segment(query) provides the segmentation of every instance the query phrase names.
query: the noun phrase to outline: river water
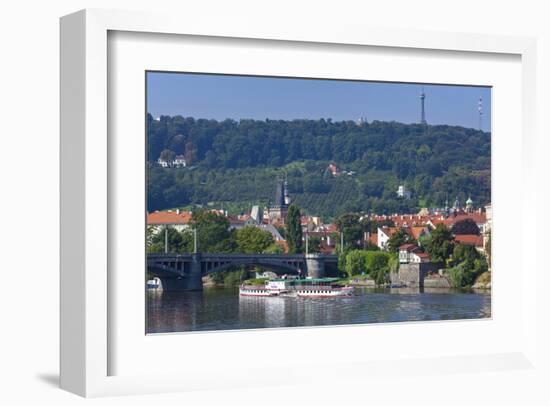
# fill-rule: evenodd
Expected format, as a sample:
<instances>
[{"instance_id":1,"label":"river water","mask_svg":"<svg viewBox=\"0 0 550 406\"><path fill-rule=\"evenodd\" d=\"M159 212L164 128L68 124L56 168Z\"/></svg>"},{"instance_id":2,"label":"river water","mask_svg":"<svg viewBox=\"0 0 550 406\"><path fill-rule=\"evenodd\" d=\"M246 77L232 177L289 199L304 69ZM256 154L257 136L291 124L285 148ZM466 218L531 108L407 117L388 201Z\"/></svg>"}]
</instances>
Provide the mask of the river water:
<instances>
[{"instance_id":1,"label":"river water","mask_svg":"<svg viewBox=\"0 0 550 406\"><path fill-rule=\"evenodd\" d=\"M474 319L491 317L491 292L467 292L439 289L419 291L418 289L378 289L356 288L352 297L323 298L259 297L240 297L237 288L221 288L205 287L202 292L163 292L159 290L148 290L147 295L147 333L156 333L223 330L307 326L333 325L432 320Z\"/></svg>"}]
</instances>

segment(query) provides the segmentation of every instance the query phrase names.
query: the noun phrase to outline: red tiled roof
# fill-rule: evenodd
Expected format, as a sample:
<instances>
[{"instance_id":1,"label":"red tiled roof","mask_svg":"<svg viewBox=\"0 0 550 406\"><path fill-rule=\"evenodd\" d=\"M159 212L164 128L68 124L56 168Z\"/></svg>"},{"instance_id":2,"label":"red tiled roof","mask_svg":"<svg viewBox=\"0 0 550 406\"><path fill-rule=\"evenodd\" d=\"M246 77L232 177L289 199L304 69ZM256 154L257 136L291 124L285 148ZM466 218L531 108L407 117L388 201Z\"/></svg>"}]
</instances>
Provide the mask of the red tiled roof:
<instances>
[{"instance_id":1,"label":"red tiled roof","mask_svg":"<svg viewBox=\"0 0 550 406\"><path fill-rule=\"evenodd\" d=\"M412 251L418 248L420 248L414 244L408 243L406 244L404 244L399 247L399 250L404 251L404 250L408 251Z\"/></svg>"},{"instance_id":2,"label":"red tiled roof","mask_svg":"<svg viewBox=\"0 0 550 406\"><path fill-rule=\"evenodd\" d=\"M371 244L378 245L378 235L377 233L373 233L371 234L370 234L368 239Z\"/></svg>"},{"instance_id":3,"label":"red tiled roof","mask_svg":"<svg viewBox=\"0 0 550 406\"><path fill-rule=\"evenodd\" d=\"M188 224L192 217L192 212L185 211L178 213L175 211L155 211L147 214L147 224L151 225L172 224L177 224L181 225L184 224Z\"/></svg>"},{"instance_id":4,"label":"red tiled roof","mask_svg":"<svg viewBox=\"0 0 550 406\"><path fill-rule=\"evenodd\" d=\"M410 229L410 233L413 237L414 239L418 240L420 236L421 236L425 229L425 227L411 227Z\"/></svg>"},{"instance_id":5,"label":"red tiled roof","mask_svg":"<svg viewBox=\"0 0 550 406\"><path fill-rule=\"evenodd\" d=\"M426 228L422 226L416 227L410 227L404 226L406 227L402 227L396 226L398 227L381 227L380 230L389 237L390 237L394 234L400 229L404 230L407 234L411 236L416 240L420 237L422 233L425 229Z\"/></svg>"},{"instance_id":6,"label":"red tiled roof","mask_svg":"<svg viewBox=\"0 0 550 406\"><path fill-rule=\"evenodd\" d=\"M469 245L473 245L477 247L482 247L483 245L483 238L481 235L469 234L464 234L462 235L455 235L455 242L457 242L461 244Z\"/></svg>"},{"instance_id":7,"label":"red tiled roof","mask_svg":"<svg viewBox=\"0 0 550 406\"><path fill-rule=\"evenodd\" d=\"M432 222L435 226L438 223L444 223L449 229L456 223L463 220L467 219L471 219L477 224L482 224L486 223L486 218L485 213L479 213L464 213L455 215L451 215L447 218L443 220L432 220Z\"/></svg>"},{"instance_id":8,"label":"red tiled roof","mask_svg":"<svg viewBox=\"0 0 550 406\"><path fill-rule=\"evenodd\" d=\"M396 227L382 227L378 229L389 237L390 237L400 228Z\"/></svg>"}]
</instances>

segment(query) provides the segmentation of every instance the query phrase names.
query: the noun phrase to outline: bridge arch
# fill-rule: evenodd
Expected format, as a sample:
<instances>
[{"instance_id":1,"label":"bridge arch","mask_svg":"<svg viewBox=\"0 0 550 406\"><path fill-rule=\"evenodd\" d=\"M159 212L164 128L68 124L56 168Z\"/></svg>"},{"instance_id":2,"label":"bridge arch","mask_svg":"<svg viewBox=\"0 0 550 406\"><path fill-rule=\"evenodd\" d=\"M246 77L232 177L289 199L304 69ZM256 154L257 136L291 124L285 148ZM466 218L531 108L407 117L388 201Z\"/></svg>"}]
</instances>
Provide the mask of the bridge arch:
<instances>
[{"instance_id":1,"label":"bridge arch","mask_svg":"<svg viewBox=\"0 0 550 406\"><path fill-rule=\"evenodd\" d=\"M249 269L255 267L260 267L269 271L271 271L277 274L287 274L285 273L297 274L305 272L305 263L293 264L288 264L282 263L276 264L262 261L252 262L234 260L236 261L230 261L223 263L215 263L211 265L207 263L203 264L204 268L201 273L205 276L214 273L225 271L234 267L244 266Z\"/></svg>"},{"instance_id":2,"label":"bridge arch","mask_svg":"<svg viewBox=\"0 0 550 406\"><path fill-rule=\"evenodd\" d=\"M316 277L325 276L325 263L336 263L337 258L333 255L309 254L311 255L265 254L206 254L197 253L193 254L148 254L147 261L148 271L161 279L164 290L202 290L202 276L223 271L236 266L252 267L256 266L264 268L278 274L290 273L306 275Z\"/></svg>"}]
</instances>

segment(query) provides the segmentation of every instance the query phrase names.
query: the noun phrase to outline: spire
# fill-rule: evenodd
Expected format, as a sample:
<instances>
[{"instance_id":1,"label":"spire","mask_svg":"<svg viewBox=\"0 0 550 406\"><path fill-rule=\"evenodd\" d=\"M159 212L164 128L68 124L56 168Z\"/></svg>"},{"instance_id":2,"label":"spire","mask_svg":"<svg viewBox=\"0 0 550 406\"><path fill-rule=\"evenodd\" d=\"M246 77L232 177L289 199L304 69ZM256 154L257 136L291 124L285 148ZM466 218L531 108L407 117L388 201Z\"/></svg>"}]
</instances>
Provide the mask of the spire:
<instances>
[{"instance_id":1,"label":"spire","mask_svg":"<svg viewBox=\"0 0 550 406\"><path fill-rule=\"evenodd\" d=\"M284 204L286 205L290 205L291 202L289 194L288 187L287 175L285 172L284 189Z\"/></svg>"},{"instance_id":2,"label":"spire","mask_svg":"<svg viewBox=\"0 0 550 406\"><path fill-rule=\"evenodd\" d=\"M460 204L459 202L458 195L455 200L453 208L456 210L460 208Z\"/></svg>"},{"instance_id":3,"label":"spire","mask_svg":"<svg viewBox=\"0 0 550 406\"><path fill-rule=\"evenodd\" d=\"M279 207L284 205L284 181L278 178L277 183L275 195L274 206L279 206Z\"/></svg>"}]
</instances>

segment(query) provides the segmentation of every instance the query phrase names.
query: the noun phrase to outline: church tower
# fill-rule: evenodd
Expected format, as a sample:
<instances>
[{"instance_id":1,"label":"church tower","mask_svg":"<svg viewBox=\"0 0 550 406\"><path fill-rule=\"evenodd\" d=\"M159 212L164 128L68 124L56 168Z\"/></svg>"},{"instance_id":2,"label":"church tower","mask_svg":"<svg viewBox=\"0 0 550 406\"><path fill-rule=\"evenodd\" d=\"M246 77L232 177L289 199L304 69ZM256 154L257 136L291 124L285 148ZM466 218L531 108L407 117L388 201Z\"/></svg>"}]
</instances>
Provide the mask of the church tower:
<instances>
[{"instance_id":1,"label":"church tower","mask_svg":"<svg viewBox=\"0 0 550 406\"><path fill-rule=\"evenodd\" d=\"M472 213L474 211L473 202L470 196L466 202L466 212L468 213Z\"/></svg>"},{"instance_id":2,"label":"church tower","mask_svg":"<svg viewBox=\"0 0 550 406\"><path fill-rule=\"evenodd\" d=\"M460 211L460 205L459 201L458 196L457 196L454 202L453 207L453 211L456 213Z\"/></svg>"},{"instance_id":3,"label":"church tower","mask_svg":"<svg viewBox=\"0 0 550 406\"><path fill-rule=\"evenodd\" d=\"M290 197L288 191L287 185L287 181L280 178L277 179L275 194L275 199L272 205L271 204L268 211L269 213L269 219L270 223L275 223L279 222L284 224L290 203Z\"/></svg>"}]
</instances>

